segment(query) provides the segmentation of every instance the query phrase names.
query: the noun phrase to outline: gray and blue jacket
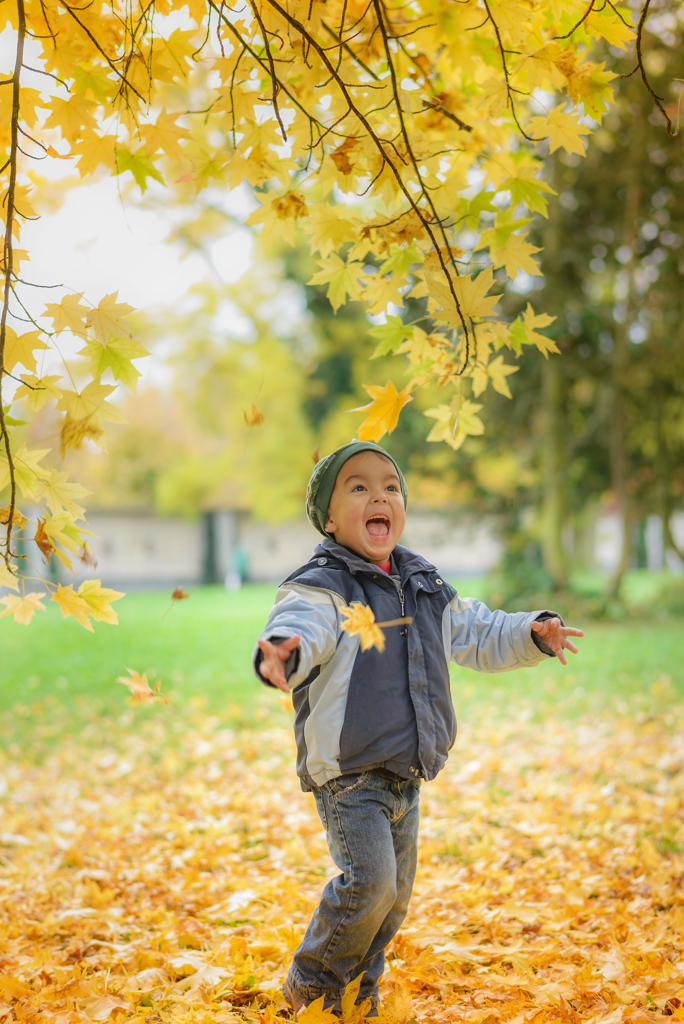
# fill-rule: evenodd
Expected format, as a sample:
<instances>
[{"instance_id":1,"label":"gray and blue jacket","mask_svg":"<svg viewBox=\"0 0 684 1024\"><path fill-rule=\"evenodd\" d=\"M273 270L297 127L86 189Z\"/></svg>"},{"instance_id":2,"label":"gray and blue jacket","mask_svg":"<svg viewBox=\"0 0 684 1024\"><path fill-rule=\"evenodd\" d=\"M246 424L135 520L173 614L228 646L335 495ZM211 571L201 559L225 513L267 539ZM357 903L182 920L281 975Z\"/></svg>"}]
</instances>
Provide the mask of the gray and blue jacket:
<instances>
[{"instance_id":1,"label":"gray and blue jacket","mask_svg":"<svg viewBox=\"0 0 684 1024\"><path fill-rule=\"evenodd\" d=\"M285 667L294 704L298 773L305 791L339 776L380 768L405 778L433 779L445 763L456 736L456 720L450 694L449 661L483 672L500 672L538 664L553 654L531 631L532 621L553 616L552 611L509 613L489 610L482 602L460 597L427 560L401 546L394 548L390 576L349 549L327 539L316 547L312 560L291 574L279 589L262 638L277 642L298 634L302 640ZM412 624L386 628L386 650L360 650L360 638L343 631L340 609L356 601L370 606L379 622L412 615ZM257 646L254 657L255 670L258 675L262 654Z\"/></svg>"}]
</instances>

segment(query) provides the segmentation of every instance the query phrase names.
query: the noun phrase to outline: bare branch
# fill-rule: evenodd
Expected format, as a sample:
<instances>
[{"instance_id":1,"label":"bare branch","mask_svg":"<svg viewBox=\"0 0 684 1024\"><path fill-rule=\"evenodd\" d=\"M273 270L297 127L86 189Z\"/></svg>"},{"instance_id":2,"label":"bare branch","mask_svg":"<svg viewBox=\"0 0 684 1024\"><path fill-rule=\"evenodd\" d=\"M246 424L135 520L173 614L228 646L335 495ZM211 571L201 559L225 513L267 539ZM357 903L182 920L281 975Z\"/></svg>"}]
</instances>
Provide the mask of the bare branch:
<instances>
[{"instance_id":1,"label":"bare branch","mask_svg":"<svg viewBox=\"0 0 684 1024\"><path fill-rule=\"evenodd\" d=\"M642 79L657 108L660 112L666 124L667 133L670 138L675 138L679 135L677 128L673 132L672 121L662 104L662 97L657 96L648 79L643 61L642 46L644 25L649 11L651 0L646 0L641 12L640 18L637 29L636 47L637 57L637 66L628 74L619 77L624 78L628 78L638 70L640 70Z\"/></svg>"}]
</instances>

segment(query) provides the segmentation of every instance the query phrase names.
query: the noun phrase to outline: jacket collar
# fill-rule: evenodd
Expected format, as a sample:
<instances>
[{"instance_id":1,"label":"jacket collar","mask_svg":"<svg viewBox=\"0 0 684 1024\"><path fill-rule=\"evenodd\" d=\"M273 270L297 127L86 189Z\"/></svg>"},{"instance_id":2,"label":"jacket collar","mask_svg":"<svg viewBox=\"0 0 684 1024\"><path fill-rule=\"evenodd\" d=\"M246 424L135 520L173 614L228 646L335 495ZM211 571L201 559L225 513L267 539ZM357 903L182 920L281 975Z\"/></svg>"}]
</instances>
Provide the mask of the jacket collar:
<instances>
[{"instance_id":1,"label":"jacket collar","mask_svg":"<svg viewBox=\"0 0 684 1024\"><path fill-rule=\"evenodd\" d=\"M326 538L316 546L314 556L331 556L343 562L352 574L359 572L377 572L379 567L367 561L350 549L341 545L330 539ZM399 572L402 584L413 574L417 572L431 572L436 571L435 566L419 555L398 544L391 553Z\"/></svg>"}]
</instances>

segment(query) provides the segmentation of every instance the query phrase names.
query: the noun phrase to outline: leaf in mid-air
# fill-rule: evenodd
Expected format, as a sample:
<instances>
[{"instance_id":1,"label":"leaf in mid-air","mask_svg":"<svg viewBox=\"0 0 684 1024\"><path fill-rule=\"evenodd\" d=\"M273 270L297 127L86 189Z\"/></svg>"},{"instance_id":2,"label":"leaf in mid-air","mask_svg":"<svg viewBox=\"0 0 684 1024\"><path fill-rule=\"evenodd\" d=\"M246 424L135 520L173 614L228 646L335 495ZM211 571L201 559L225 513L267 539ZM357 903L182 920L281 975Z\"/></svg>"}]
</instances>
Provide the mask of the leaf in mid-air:
<instances>
[{"instance_id":1,"label":"leaf in mid-air","mask_svg":"<svg viewBox=\"0 0 684 1024\"><path fill-rule=\"evenodd\" d=\"M367 412L367 417L357 431L360 440L369 440L378 441L386 433L392 433L396 427L401 409L412 400L410 384L399 392L391 380L384 387L369 385L363 385L372 400L370 404L350 410L350 412Z\"/></svg>"},{"instance_id":2,"label":"leaf in mid-air","mask_svg":"<svg viewBox=\"0 0 684 1024\"><path fill-rule=\"evenodd\" d=\"M168 703L167 699L160 691L160 680L156 682L154 690L150 688L147 678L146 673L141 675L135 671L127 667L128 677L117 677L116 682L126 686L130 689L133 701L136 703Z\"/></svg>"},{"instance_id":3,"label":"leaf in mid-air","mask_svg":"<svg viewBox=\"0 0 684 1024\"><path fill-rule=\"evenodd\" d=\"M243 410L243 416L245 421L248 426L256 426L261 425L264 421L264 416L256 406L253 402L249 410Z\"/></svg>"},{"instance_id":4,"label":"leaf in mid-air","mask_svg":"<svg viewBox=\"0 0 684 1024\"><path fill-rule=\"evenodd\" d=\"M346 620L341 625L342 630L352 635L359 635L360 639L361 650L365 651L373 647L382 652L385 648L385 638L381 628L377 625L374 613L370 607L359 602L354 602L349 606L339 609Z\"/></svg>"}]
</instances>

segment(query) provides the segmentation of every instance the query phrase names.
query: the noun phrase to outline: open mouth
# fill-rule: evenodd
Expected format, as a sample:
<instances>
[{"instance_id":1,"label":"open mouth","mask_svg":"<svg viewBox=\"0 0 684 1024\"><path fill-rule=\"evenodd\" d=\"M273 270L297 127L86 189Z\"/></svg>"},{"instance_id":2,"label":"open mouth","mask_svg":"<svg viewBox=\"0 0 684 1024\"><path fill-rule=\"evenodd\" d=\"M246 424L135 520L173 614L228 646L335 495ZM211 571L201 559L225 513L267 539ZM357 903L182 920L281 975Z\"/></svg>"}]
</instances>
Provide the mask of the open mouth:
<instances>
[{"instance_id":1,"label":"open mouth","mask_svg":"<svg viewBox=\"0 0 684 1024\"><path fill-rule=\"evenodd\" d=\"M379 540L384 540L388 538L391 526L389 517L383 514L379 514L370 518L366 524L366 528L369 535L372 539Z\"/></svg>"}]
</instances>

